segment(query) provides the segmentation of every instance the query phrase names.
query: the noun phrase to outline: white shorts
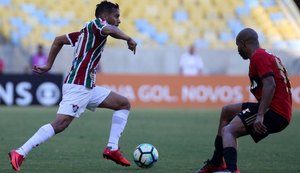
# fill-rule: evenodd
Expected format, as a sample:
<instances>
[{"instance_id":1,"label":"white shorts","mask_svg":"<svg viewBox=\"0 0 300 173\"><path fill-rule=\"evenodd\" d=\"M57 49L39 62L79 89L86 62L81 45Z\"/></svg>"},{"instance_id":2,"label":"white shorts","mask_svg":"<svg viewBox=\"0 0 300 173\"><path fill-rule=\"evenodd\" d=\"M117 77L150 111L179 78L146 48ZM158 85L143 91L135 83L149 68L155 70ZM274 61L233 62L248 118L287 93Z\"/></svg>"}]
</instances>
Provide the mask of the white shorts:
<instances>
[{"instance_id":1,"label":"white shorts","mask_svg":"<svg viewBox=\"0 0 300 173\"><path fill-rule=\"evenodd\" d=\"M84 112L86 108L92 111L96 111L95 110L107 97L111 91L112 90L110 90L106 88L97 86L91 89L86 87L82 85L70 84L64 84L62 89L63 97L62 95L62 100L59 105L59 110L58 108L57 114L62 114L71 116L79 118L80 114Z\"/></svg>"}]
</instances>

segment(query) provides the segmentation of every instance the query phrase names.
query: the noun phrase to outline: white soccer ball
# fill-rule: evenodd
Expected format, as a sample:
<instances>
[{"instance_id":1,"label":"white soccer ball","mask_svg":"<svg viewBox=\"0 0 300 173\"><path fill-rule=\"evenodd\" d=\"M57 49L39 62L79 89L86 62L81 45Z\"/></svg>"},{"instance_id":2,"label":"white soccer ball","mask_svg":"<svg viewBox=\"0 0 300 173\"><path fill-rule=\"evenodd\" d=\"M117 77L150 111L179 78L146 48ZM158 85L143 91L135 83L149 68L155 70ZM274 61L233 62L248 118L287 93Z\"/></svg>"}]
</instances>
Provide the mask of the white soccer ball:
<instances>
[{"instance_id":1,"label":"white soccer ball","mask_svg":"<svg viewBox=\"0 0 300 173\"><path fill-rule=\"evenodd\" d=\"M157 149L151 144L145 143L137 146L134 151L133 156L134 161L137 165L138 166L142 168L149 168L153 166L158 159L159 155Z\"/></svg>"}]
</instances>

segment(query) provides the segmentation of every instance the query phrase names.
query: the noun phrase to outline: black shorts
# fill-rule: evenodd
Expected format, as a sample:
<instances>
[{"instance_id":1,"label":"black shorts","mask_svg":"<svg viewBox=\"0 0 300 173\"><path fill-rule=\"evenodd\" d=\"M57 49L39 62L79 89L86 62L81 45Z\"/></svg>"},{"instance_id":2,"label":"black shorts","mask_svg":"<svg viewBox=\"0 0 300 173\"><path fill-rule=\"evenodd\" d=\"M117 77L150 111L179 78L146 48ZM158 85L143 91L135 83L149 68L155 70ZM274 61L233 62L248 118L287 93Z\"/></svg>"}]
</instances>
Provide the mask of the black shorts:
<instances>
[{"instance_id":1,"label":"black shorts","mask_svg":"<svg viewBox=\"0 0 300 173\"><path fill-rule=\"evenodd\" d=\"M242 121L246 128L248 132L256 143L258 142L270 134L279 132L286 128L287 127L289 123L284 117L269 109L265 114L264 116L264 120L263 124L267 127L267 133L263 134L259 134L254 132L254 130L253 125L256 119L257 114L259 105L259 103L243 103L242 106L242 110L238 115Z\"/></svg>"}]
</instances>

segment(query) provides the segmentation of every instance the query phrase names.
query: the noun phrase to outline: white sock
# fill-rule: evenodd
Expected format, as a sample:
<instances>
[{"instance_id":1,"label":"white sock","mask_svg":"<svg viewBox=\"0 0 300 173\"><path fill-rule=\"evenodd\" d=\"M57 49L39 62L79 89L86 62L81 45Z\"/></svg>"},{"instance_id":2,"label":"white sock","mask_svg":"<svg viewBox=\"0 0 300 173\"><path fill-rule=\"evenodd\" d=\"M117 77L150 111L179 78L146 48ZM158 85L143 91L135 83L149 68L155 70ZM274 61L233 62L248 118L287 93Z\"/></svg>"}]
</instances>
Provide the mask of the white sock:
<instances>
[{"instance_id":1,"label":"white sock","mask_svg":"<svg viewBox=\"0 0 300 173\"><path fill-rule=\"evenodd\" d=\"M43 126L25 143L25 144L16 150L16 152L24 156L24 157L34 148L43 143L47 140L55 135L54 129L53 128L51 124L47 124Z\"/></svg>"},{"instance_id":2,"label":"white sock","mask_svg":"<svg viewBox=\"0 0 300 173\"><path fill-rule=\"evenodd\" d=\"M111 127L109 140L107 146L111 148L111 150L116 150L118 149L118 145L119 139L120 138L123 131L127 123L127 119L129 114L129 110L126 110L122 109L124 110L119 110L114 112L112 118L112 123Z\"/></svg>"}]
</instances>

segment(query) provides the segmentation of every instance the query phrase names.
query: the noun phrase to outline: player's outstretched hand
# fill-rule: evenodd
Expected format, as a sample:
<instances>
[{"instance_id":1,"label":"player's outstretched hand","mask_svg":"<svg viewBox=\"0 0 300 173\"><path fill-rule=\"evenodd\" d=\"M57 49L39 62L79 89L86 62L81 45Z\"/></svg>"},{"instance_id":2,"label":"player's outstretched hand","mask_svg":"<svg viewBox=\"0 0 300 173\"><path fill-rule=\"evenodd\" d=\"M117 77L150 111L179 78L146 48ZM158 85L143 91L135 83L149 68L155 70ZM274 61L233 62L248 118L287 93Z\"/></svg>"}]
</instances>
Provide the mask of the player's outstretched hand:
<instances>
[{"instance_id":1,"label":"player's outstretched hand","mask_svg":"<svg viewBox=\"0 0 300 173\"><path fill-rule=\"evenodd\" d=\"M45 73L51 69L52 68L46 65L47 66L40 66L34 65L32 71L36 73L41 74Z\"/></svg>"},{"instance_id":2,"label":"player's outstretched hand","mask_svg":"<svg viewBox=\"0 0 300 173\"><path fill-rule=\"evenodd\" d=\"M131 52L132 50L135 55L137 43L132 39L130 39L127 41L128 48L129 50L130 48Z\"/></svg>"}]
</instances>

